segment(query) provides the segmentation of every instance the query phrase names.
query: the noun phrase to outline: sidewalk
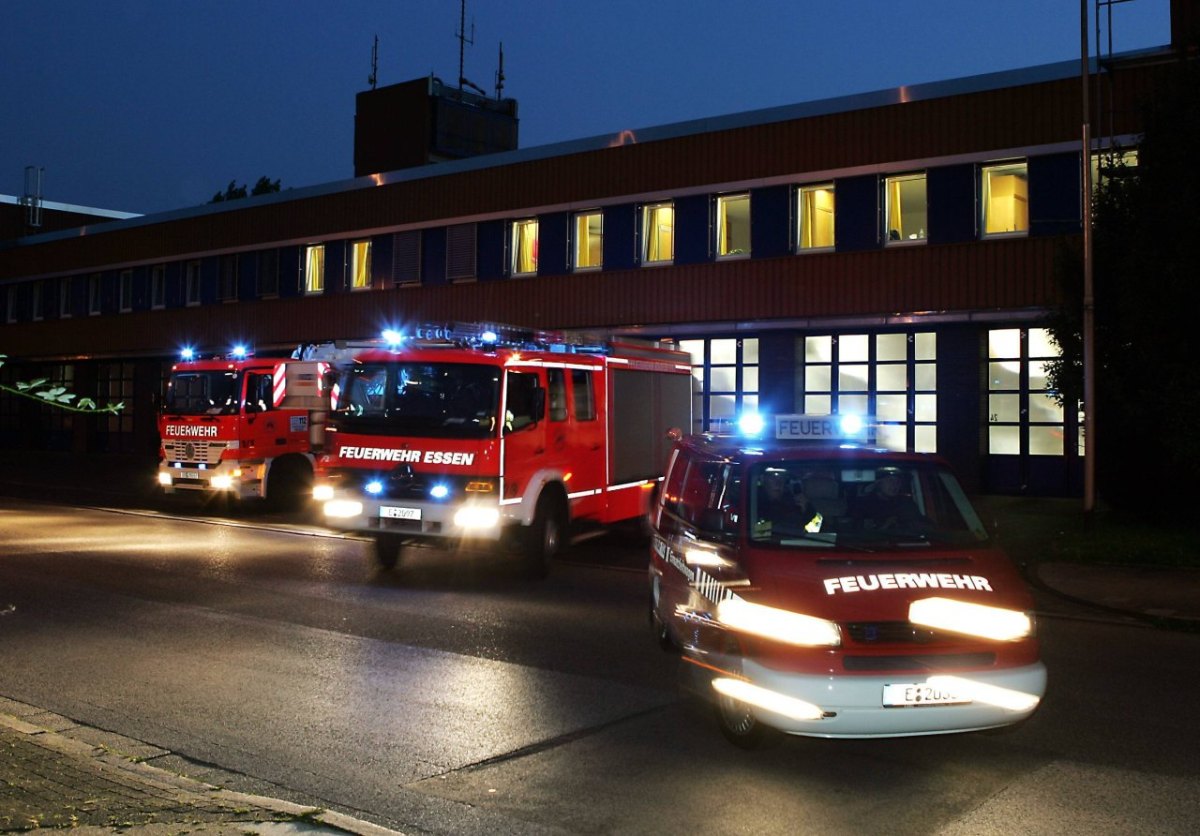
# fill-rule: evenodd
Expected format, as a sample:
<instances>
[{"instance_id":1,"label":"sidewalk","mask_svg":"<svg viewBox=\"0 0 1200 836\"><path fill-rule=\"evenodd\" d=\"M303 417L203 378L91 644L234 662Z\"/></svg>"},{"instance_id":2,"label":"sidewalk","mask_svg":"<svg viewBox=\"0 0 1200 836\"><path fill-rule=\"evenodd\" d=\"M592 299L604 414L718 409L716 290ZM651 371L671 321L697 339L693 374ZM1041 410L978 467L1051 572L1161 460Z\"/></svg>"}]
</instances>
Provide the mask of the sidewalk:
<instances>
[{"instance_id":1,"label":"sidewalk","mask_svg":"<svg viewBox=\"0 0 1200 836\"><path fill-rule=\"evenodd\" d=\"M150 836L189 833L276 836L299 834L359 834L363 836L390 836L393 831L348 816L284 801L229 791L143 763L171 753L129 738L78 725L66 718L0 697L0 832L8 833L47 828L70 828L73 834L135 833Z\"/></svg>"}]
</instances>

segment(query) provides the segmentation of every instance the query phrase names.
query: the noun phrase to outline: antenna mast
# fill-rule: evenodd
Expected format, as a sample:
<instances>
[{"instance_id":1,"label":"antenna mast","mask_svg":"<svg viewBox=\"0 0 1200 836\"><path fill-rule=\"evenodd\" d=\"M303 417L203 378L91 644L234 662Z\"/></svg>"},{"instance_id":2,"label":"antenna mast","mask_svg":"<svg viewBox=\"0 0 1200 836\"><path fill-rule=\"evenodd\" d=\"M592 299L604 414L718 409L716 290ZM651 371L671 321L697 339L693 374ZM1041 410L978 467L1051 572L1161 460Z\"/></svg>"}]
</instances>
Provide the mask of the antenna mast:
<instances>
[{"instance_id":1,"label":"antenna mast","mask_svg":"<svg viewBox=\"0 0 1200 836\"><path fill-rule=\"evenodd\" d=\"M501 40L499 48L499 59L498 68L496 74L495 88L497 101L501 99L505 80L504 69L504 61L503 44Z\"/></svg>"},{"instance_id":2,"label":"antenna mast","mask_svg":"<svg viewBox=\"0 0 1200 836\"><path fill-rule=\"evenodd\" d=\"M371 65L371 70L367 80L372 90L376 90L377 76L378 44L379 39L375 34L372 52Z\"/></svg>"},{"instance_id":3,"label":"antenna mast","mask_svg":"<svg viewBox=\"0 0 1200 836\"><path fill-rule=\"evenodd\" d=\"M464 49L467 44L474 45L474 21L472 21L471 35L467 36L465 28L465 12L466 0L460 0L460 22L456 37L460 41L459 52L459 92L462 92L465 85L481 95L487 96L484 91L465 77L464 70Z\"/></svg>"}]
</instances>

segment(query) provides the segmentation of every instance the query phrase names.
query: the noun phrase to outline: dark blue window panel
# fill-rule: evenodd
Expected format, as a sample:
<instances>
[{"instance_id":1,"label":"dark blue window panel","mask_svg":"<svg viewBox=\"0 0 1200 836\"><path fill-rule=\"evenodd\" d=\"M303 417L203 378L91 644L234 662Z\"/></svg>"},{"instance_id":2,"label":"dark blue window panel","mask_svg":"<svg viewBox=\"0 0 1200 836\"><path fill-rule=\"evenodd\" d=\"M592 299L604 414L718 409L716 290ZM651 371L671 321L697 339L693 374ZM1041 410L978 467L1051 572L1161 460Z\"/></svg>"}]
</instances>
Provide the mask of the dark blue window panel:
<instances>
[{"instance_id":1,"label":"dark blue window panel","mask_svg":"<svg viewBox=\"0 0 1200 836\"><path fill-rule=\"evenodd\" d=\"M282 247L279 253L279 294L281 298L295 297L301 294L299 278L300 253L301 249L297 247ZM182 268L180 268L180 277L176 283L181 295L183 292L183 281Z\"/></svg>"},{"instance_id":2,"label":"dark blue window panel","mask_svg":"<svg viewBox=\"0 0 1200 836\"><path fill-rule=\"evenodd\" d=\"M976 167L970 164L929 169L926 178L929 232L928 243L954 243L974 240L976 236L976 206L975 195Z\"/></svg>"},{"instance_id":3,"label":"dark blue window panel","mask_svg":"<svg viewBox=\"0 0 1200 836\"><path fill-rule=\"evenodd\" d=\"M569 271L568 236L570 217L566 212L539 216L538 239L538 275L562 275Z\"/></svg>"},{"instance_id":4,"label":"dark blue window panel","mask_svg":"<svg viewBox=\"0 0 1200 836\"><path fill-rule=\"evenodd\" d=\"M324 295L331 295L343 293L347 291L346 263L348 246L346 241L329 241L324 244Z\"/></svg>"},{"instance_id":5,"label":"dark blue window panel","mask_svg":"<svg viewBox=\"0 0 1200 836\"><path fill-rule=\"evenodd\" d=\"M425 229L423 233L421 253L422 267L422 283L429 285L443 285L449 283L446 274L446 248L447 244L446 231L444 227Z\"/></svg>"},{"instance_id":6,"label":"dark blue window panel","mask_svg":"<svg viewBox=\"0 0 1200 836\"><path fill-rule=\"evenodd\" d=\"M391 270L394 238L392 234L372 236L371 241L370 271L371 275L370 282L372 288L378 288L391 287Z\"/></svg>"},{"instance_id":7,"label":"dark blue window panel","mask_svg":"<svg viewBox=\"0 0 1200 836\"><path fill-rule=\"evenodd\" d=\"M490 221L477 224L477 256L476 273L479 281L491 281L503 278L508 272L507 266L508 239L511 234L511 221Z\"/></svg>"},{"instance_id":8,"label":"dark blue window panel","mask_svg":"<svg viewBox=\"0 0 1200 836\"><path fill-rule=\"evenodd\" d=\"M201 260L200 267L200 299L201 305L210 305L217 303L217 291L219 279L219 259L215 257L209 257Z\"/></svg>"},{"instance_id":9,"label":"dark blue window panel","mask_svg":"<svg viewBox=\"0 0 1200 836\"><path fill-rule=\"evenodd\" d=\"M866 175L835 180L835 247L838 252L876 249L880 247L878 204L879 200L879 185L876 175Z\"/></svg>"},{"instance_id":10,"label":"dark blue window panel","mask_svg":"<svg viewBox=\"0 0 1200 836\"><path fill-rule=\"evenodd\" d=\"M239 255L237 299L245 301L253 301L256 297L258 262L258 252L249 252ZM147 291L147 306L149 303Z\"/></svg>"},{"instance_id":11,"label":"dark blue window panel","mask_svg":"<svg viewBox=\"0 0 1200 836\"><path fill-rule=\"evenodd\" d=\"M1081 229L1080 207L1081 199L1080 188L1079 153L1069 152L1032 158L1028 161L1030 229L1030 235L1047 235L1079 233Z\"/></svg>"},{"instance_id":12,"label":"dark blue window panel","mask_svg":"<svg viewBox=\"0 0 1200 836\"><path fill-rule=\"evenodd\" d=\"M689 264L702 263L712 259L711 235L712 199L709 195L696 195L674 200L674 264Z\"/></svg>"},{"instance_id":13,"label":"dark blue window panel","mask_svg":"<svg viewBox=\"0 0 1200 836\"><path fill-rule=\"evenodd\" d=\"M751 243L752 257L757 258L777 257L788 254L791 246L791 205L792 187L784 185L751 190Z\"/></svg>"},{"instance_id":14,"label":"dark blue window panel","mask_svg":"<svg viewBox=\"0 0 1200 836\"><path fill-rule=\"evenodd\" d=\"M606 207L603 211L603 269L608 270L630 269L636 266L637 254L636 232L637 226L637 207L631 204Z\"/></svg>"}]
</instances>

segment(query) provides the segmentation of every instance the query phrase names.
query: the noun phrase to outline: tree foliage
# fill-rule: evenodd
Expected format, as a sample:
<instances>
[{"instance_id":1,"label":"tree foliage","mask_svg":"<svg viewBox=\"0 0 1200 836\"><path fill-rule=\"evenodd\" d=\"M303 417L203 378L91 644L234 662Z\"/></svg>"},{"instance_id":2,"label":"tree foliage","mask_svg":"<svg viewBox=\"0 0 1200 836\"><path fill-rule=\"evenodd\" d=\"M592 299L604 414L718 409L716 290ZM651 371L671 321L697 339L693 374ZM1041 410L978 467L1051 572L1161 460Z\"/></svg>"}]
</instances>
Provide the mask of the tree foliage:
<instances>
[{"instance_id":1,"label":"tree foliage","mask_svg":"<svg viewBox=\"0 0 1200 836\"><path fill-rule=\"evenodd\" d=\"M253 187L248 190L245 184L238 185L236 180L231 180L223 192L217 191L209 202L215 203L244 198L248 196L257 196L265 194L278 193L281 189L280 179L272 180L265 176L261 176L256 182Z\"/></svg>"},{"instance_id":2,"label":"tree foliage","mask_svg":"<svg viewBox=\"0 0 1200 836\"><path fill-rule=\"evenodd\" d=\"M1101 496L1115 504L1130 506L1149 502L1159 507L1174 498L1184 503L1200 498L1200 482L1189 477L1200 467L1200 391L1194 383L1200 347L1197 313L1200 309L1200 279L1197 275L1195 248L1200 238L1200 169L1193 158L1200 141L1200 73L1194 61L1174 66L1165 76L1145 110L1145 134L1139 146L1136 168L1114 162L1096 193L1093 206L1093 280L1095 351L1095 403L1083 407L1094 410L1097 487ZM1066 303L1048 325L1064 354L1049 370L1051 384L1069 407L1083 391L1082 328L1083 270L1078 255L1059 266ZM1167 490L1146 490L1155 485Z\"/></svg>"},{"instance_id":3,"label":"tree foliage","mask_svg":"<svg viewBox=\"0 0 1200 836\"><path fill-rule=\"evenodd\" d=\"M0 390L70 412L81 413L105 413L116 414L126 406L122 402L100 406L92 398L80 398L62 386L52 382L47 378L39 378L32 381L16 381L12 386L0 383ZM7 355L0 354L0 366L4 365Z\"/></svg>"}]
</instances>

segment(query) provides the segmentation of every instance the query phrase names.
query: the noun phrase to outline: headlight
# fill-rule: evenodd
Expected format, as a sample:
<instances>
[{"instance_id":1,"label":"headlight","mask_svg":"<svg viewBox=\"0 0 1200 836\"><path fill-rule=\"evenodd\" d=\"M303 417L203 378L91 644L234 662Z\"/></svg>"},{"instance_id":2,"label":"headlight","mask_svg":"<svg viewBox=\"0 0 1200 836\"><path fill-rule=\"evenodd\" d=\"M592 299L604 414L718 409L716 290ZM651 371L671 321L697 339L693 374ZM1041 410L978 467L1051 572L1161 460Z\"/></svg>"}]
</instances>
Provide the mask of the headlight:
<instances>
[{"instance_id":1,"label":"headlight","mask_svg":"<svg viewBox=\"0 0 1200 836\"><path fill-rule=\"evenodd\" d=\"M324 513L326 517L340 518L344 518L357 516L361 514L363 509L362 503L354 500L336 500L326 502L324 506Z\"/></svg>"},{"instance_id":2,"label":"headlight","mask_svg":"<svg viewBox=\"0 0 1200 836\"><path fill-rule=\"evenodd\" d=\"M454 523L457 528L476 530L493 528L499 524L499 509L495 507L479 506L464 506L456 511L454 515Z\"/></svg>"},{"instance_id":3,"label":"headlight","mask_svg":"<svg viewBox=\"0 0 1200 836\"><path fill-rule=\"evenodd\" d=\"M909 619L911 623L957 633L1002 641L1010 641L1030 637L1033 632L1033 622L1027 614L1019 611L944 598L936 597L911 602L909 610Z\"/></svg>"},{"instance_id":4,"label":"headlight","mask_svg":"<svg viewBox=\"0 0 1200 836\"><path fill-rule=\"evenodd\" d=\"M170 472L166 471L160 471L157 476L158 482L162 486L171 486L173 482L173 478Z\"/></svg>"},{"instance_id":5,"label":"headlight","mask_svg":"<svg viewBox=\"0 0 1200 836\"><path fill-rule=\"evenodd\" d=\"M332 499L334 495L334 490L332 486L328 484L318 484L313 486L312 495L314 500L323 502Z\"/></svg>"},{"instance_id":6,"label":"headlight","mask_svg":"<svg viewBox=\"0 0 1200 836\"><path fill-rule=\"evenodd\" d=\"M718 621L734 629L782 642L802 646L837 646L841 644L840 632L836 624L827 620L759 604L755 604L740 598L730 598L720 603L717 608L716 615Z\"/></svg>"},{"instance_id":7,"label":"headlight","mask_svg":"<svg viewBox=\"0 0 1200 836\"><path fill-rule=\"evenodd\" d=\"M228 490L234 487L234 477L230 475L219 475L213 477L210 483L212 488L219 490Z\"/></svg>"}]
</instances>

